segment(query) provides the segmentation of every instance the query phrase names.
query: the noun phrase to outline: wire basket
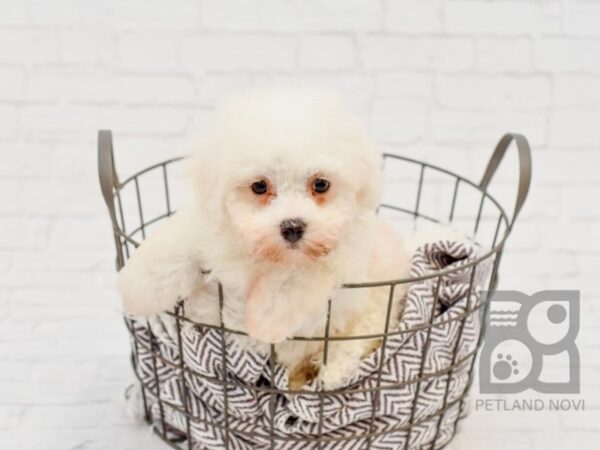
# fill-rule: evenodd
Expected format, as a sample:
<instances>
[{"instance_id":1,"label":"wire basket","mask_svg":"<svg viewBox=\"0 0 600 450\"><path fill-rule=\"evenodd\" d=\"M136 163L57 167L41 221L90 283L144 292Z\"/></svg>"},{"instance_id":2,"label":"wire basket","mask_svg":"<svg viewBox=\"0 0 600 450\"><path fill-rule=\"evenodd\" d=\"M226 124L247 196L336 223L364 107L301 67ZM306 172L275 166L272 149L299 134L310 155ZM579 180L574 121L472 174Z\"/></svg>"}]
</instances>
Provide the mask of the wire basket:
<instances>
[{"instance_id":1,"label":"wire basket","mask_svg":"<svg viewBox=\"0 0 600 450\"><path fill-rule=\"evenodd\" d=\"M157 435L175 449L239 448L231 438L233 434L247 433L264 438L262 448L269 449L286 448L365 448L437 449L447 444L453 436L466 407L466 398L473 379L473 368L484 333L486 314L490 297L497 285L499 264L506 240L527 197L531 176L531 153L527 140L520 134L506 134L499 142L491 157L480 182L476 183L435 165L392 154L383 154L387 185L391 191L377 211L392 221L407 223L416 228L425 223L450 224L470 235L483 249L480 255L459 269L469 269L474 274L479 265L490 264L491 272L486 282L488 294L472 305L469 299L464 312L453 317L448 325L458 327L458 339L452 349L451 362L444 369L434 373L425 373L425 361L434 324L432 314L428 324L419 331L427 333L417 376L401 384L410 387L414 399L403 421L382 431L374 429L375 410L382 390L400 388L400 383L385 386L379 373L376 386L364 390L373 396L370 426L349 436L327 435L323 430L324 398L333 392L281 389L273 385L247 386L223 370L222 376L209 380L223 387L224 415L219 421L210 421L194 412L187 399L190 376L207 377L191 369L182 358L169 353L160 343L150 323L125 317L126 326L131 336L133 369L140 383L145 415ZM98 158L101 190L110 214L116 251L116 266L118 271L152 227L175 213L172 173L183 158L174 158L151 166L120 182L117 176L113 156L112 135L110 131L99 131ZM229 387L244 387L268 395L272 408L278 397L292 398L297 395L313 395L320 399L317 436L287 435L276 434L273 413L267 428L260 430L237 429L228 412L228 397ZM513 140L519 155L519 176L516 200L511 218L488 190L488 186ZM176 326L178 353L182 355L182 329L186 326L214 329L221 334L220 359L227 368L226 335L243 332L226 328L222 322L217 326L194 322L185 316L184 305L181 301L173 312L166 312ZM396 285L431 279L440 284L460 268L436 272L425 277L366 283L350 283L343 285L343 289L367 289L376 286L389 288L391 293ZM176 405L161 395L161 378L163 370L172 370L177 378L185 400L182 405ZM441 383L438 407L424 416L415 413L417 402L432 382ZM477 316L477 326L474 349L465 356L459 357L457 348L466 322ZM223 446L215 447L195 439L193 431L198 424L224 437ZM326 363L328 343L333 339L343 340L357 337L329 337L328 324L321 338L292 337L296 340L312 339L323 342ZM458 394L449 396L450 388L459 369L467 374ZM381 339L379 350L383 356L390 333L387 329L380 334L364 337ZM423 423L430 424L427 438L419 441L416 437ZM270 346L269 365L272 375L276 366L274 346ZM166 419L173 411L183 418L179 426ZM224 299L223 288L219 283L217 300L222 309ZM153 189L147 194L143 187L150 178L154 179ZM341 395L353 392L351 386L334 392ZM401 436L401 441L392 439L386 445L386 435ZM414 195L404 204L411 189ZM471 276L469 293L474 280Z\"/></svg>"}]
</instances>

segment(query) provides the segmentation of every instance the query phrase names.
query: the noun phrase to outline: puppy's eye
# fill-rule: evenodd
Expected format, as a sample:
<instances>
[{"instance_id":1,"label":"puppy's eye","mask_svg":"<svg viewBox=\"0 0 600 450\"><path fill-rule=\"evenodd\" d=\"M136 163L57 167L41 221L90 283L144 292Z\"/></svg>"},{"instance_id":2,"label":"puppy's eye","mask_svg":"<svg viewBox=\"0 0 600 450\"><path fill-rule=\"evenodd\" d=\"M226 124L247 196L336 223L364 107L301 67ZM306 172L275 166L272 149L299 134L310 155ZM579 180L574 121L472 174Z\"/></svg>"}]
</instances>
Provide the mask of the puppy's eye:
<instances>
[{"instance_id":1,"label":"puppy's eye","mask_svg":"<svg viewBox=\"0 0 600 450\"><path fill-rule=\"evenodd\" d=\"M262 195L266 193L267 193L268 187L266 181L262 180L261 180L254 182L251 186L252 191L256 194L258 195Z\"/></svg>"},{"instance_id":2,"label":"puppy's eye","mask_svg":"<svg viewBox=\"0 0 600 450\"><path fill-rule=\"evenodd\" d=\"M312 188L315 193L317 193L321 194L327 192L330 186L330 182L327 180L322 178L318 178L313 181L313 183Z\"/></svg>"}]
</instances>

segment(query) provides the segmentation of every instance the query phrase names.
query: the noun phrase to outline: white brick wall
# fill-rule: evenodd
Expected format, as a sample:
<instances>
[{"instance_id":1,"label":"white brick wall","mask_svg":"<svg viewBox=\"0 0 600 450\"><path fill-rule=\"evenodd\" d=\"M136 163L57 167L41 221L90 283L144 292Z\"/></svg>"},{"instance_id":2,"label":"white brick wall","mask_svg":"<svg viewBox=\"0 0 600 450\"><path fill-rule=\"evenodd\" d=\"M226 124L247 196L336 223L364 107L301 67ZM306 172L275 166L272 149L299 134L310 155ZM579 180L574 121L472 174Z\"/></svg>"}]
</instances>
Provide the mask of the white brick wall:
<instances>
[{"instance_id":1,"label":"white brick wall","mask_svg":"<svg viewBox=\"0 0 600 450\"><path fill-rule=\"evenodd\" d=\"M124 174L181 151L186 138L204 129L215 102L222 95L256 82L302 78L341 86L382 147L436 163L477 179L497 138L508 129L526 133L534 146L534 179L530 199L511 238L502 267L502 287L535 291L548 288L582 289L583 327L579 337L587 413L476 413L465 423L453 449L561 449L576 442L578 448L594 448L600 418L598 348L600 233L600 2L589 0L205 0L89 0L24 1L0 0L0 321L0 447L33 449L98 448L162 448L158 441L124 417L121 398L129 379L127 343L113 286L113 252L109 226L96 181L95 130L109 127L115 130L119 170ZM514 181L514 155L500 174L498 189Z\"/></svg>"}]
</instances>

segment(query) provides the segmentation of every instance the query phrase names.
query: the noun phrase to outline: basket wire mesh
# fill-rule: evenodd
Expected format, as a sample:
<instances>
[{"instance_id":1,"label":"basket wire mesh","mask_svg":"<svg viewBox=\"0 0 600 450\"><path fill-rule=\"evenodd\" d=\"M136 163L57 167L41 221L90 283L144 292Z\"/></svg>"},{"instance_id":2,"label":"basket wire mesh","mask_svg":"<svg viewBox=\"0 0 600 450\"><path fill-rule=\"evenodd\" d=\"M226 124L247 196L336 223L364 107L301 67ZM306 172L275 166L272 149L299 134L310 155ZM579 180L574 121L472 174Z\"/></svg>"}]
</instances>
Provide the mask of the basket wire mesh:
<instances>
[{"instance_id":1,"label":"basket wire mesh","mask_svg":"<svg viewBox=\"0 0 600 450\"><path fill-rule=\"evenodd\" d=\"M331 298L328 302L327 318L322 337L293 337L292 340L323 342L323 365L327 363L330 342L354 339L379 339L380 364L375 388L346 387L335 391L282 390L270 385L250 386L232 377L223 369L221 379L209 377L211 382L220 384L223 388L223 423L210 422L193 414L189 402L189 388L185 374L203 378L208 377L187 367L182 357L172 359L163 354L156 335L148 321L143 325L125 316L125 323L132 339L131 364L140 383L145 416L157 435L173 448L182 449L205 448L193 438L192 427L194 421L224 432L224 448L230 449L230 432L243 435L248 431L231 429L228 407L228 390L233 386L269 394L271 413L266 448L275 449L281 444L292 441L302 444L302 448L324 448L332 443L355 442L357 448L371 449L374 438L385 433L405 432L403 450L411 449L411 433L421 423L433 419L436 424L433 437L425 448L436 449L449 442L439 443L442 420L452 410L463 411L467 394L473 381L473 370L478 350L484 337L485 320L479 320L480 327L476 349L459 358L458 347L467 319L476 313L485 318L490 297L497 285L499 265L506 240L527 197L531 176L531 155L527 140L520 134L506 134L499 142L492 155L480 182L476 183L443 168L424 162L392 154L383 154L384 166L398 164L416 169L416 176L408 179L417 186L413 206L401 205L393 198L384 200L377 211L382 215L400 216L415 225L423 221L443 224L466 225L466 230L480 243L483 222L489 222L488 241L482 254L461 268L471 270L467 306L464 312L447 320L458 322L458 337L452 350L451 364L442 370L425 374L425 365L435 314L431 314L428 323L420 328L426 330L425 346L417 377L408 381L382 384L381 375L387 341L396 331L389 331L391 305L397 285L430 279L435 280L434 309L437 303L440 285L458 269L442 270L426 276L366 283L348 283L341 286L346 289L366 289L383 286L390 290L384 330L378 334L355 336L330 336ZM101 190L110 215L116 252L116 266L118 271L146 236L149 228L175 213L169 173L183 158L173 158L141 170L123 181L119 181L115 168L111 132L103 129L98 136L98 159ZM368 432L352 436L329 436L323 433L324 395L338 392L346 394L374 391L372 410ZM276 397L280 395L290 396L304 394L319 395L318 436L282 436L275 433L274 412ZM408 423L382 431L376 431L373 426L381 391L398 388L413 383L415 392ZM511 218L488 191L488 187L512 141L516 144L519 157L519 178L516 201ZM179 355L183 355L182 330L186 325L218 330L220 334L222 367L227 368L226 334L245 334L226 327L223 322L224 288L218 283L218 299L220 310L220 325L213 325L194 322L186 317L184 301L180 300L174 310L167 313L175 322ZM417 419L415 412L423 383L437 378L445 378L445 388L441 408L424 418ZM183 408L161 397L159 366L178 370L183 393ZM438 181L437 191L452 192L445 207L439 207L434 214L423 211L425 179L431 175ZM158 189L153 192L152 199L164 198L163 211L148 217L140 185L151 174L158 175ZM487 287L488 295L472 306L470 296L478 266L486 261L491 263L492 268ZM466 365L468 369L468 380L458 396L450 400L449 391L454 371ZM457 210L468 188L476 196L476 213L467 218ZM140 375L140 355L143 351L148 353L152 361L152 382L144 381ZM185 416L185 427L178 429L165 420L167 407ZM275 375L276 359L275 347L271 344L268 362L272 381ZM123 198L126 191L133 192L133 201L127 208ZM127 214L137 217L137 226L126 226ZM456 412L450 437L454 436L461 414ZM149 343L140 338L142 330L149 338ZM440 206L439 196L433 199ZM418 331L412 328L403 333Z\"/></svg>"}]
</instances>

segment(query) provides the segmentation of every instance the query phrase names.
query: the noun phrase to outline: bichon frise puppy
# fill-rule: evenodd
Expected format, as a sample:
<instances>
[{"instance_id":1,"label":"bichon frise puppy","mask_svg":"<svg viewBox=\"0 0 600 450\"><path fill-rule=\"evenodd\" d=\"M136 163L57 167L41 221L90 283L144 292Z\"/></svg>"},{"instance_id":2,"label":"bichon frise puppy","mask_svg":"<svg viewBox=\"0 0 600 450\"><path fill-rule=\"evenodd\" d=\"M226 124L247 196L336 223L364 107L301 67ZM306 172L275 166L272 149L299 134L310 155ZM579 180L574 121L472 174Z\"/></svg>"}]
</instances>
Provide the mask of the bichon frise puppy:
<instances>
[{"instance_id":1,"label":"bichon frise puppy","mask_svg":"<svg viewBox=\"0 0 600 450\"><path fill-rule=\"evenodd\" d=\"M186 314L200 323L219 324L218 282L222 283L224 299L223 318L225 327L246 332L248 337L237 338L244 344L266 352L274 342L278 361L289 369L291 388L298 388L317 375L329 389L340 386L351 377L361 358L378 345L378 339L331 341L328 347L327 364L323 364L323 342L286 340L293 336L324 337L329 299L331 302L329 336L371 335L384 332L390 294L390 286L353 289L341 288L343 283L370 282L407 277L410 254L394 231L376 216L382 182L381 159L358 124L348 113L337 97L303 89L253 90L225 104L218 112L216 125L192 159L190 170L195 190L194 200L181 209L139 247L119 274L118 286L126 311L134 315L149 316L170 310L180 298L186 299ZM389 327L393 327L400 317L405 289L398 284L393 291Z\"/></svg>"}]
</instances>

